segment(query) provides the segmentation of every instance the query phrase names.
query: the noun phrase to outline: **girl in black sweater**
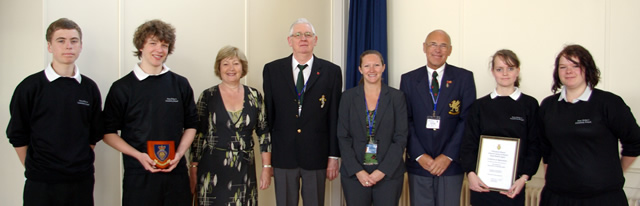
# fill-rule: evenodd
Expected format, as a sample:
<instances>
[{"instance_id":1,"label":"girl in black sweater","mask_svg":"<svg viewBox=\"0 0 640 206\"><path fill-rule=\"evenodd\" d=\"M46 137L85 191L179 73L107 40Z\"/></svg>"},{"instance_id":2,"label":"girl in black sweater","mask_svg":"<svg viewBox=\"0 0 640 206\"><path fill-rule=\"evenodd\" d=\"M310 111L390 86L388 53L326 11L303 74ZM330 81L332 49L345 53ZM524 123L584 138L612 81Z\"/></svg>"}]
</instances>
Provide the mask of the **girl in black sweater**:
<instances>
[{"instance_id":1,"label":"girl in black sweater","mask_svg":"<svg viewBox=\"0 0 640 206\"><path fill-rule=\"evenodd\" d=\"M468 177L471 194L471 204L475 206L486 205L524 205L525 196L524 192L525 182L536 173L540 162L540 154L537 141L539 135L536 124L536 113L538 109L538 103L536 99L520 92L518 88L519 80L520 63L515 53L509 50L499 50L494 54L491 64L491 71L497 83L495 90L491 93L475 101L471 107L468 118L466 122L465 133L460 152L462 165ZM507 191L492 191L479 177L476 172L480 135L500 136L520 139L518 162L516 170L516 180Z\"/></svg>"},{"instance_id":2,"label":"girl in black sweater","mask_svg":"<svg viewBox=\"0 0 640 206\"><path fill-rule=\"evenodd\" d=\"M633 162L640 153L640 129L629 108L620 97L612 93L596 89L600 73L589 51L579 45L569 45L560 52L555 61L553 92L562 91L544 99L541 104L539 121L542 129L541 146L546 173L546 183L541 196L541 205L628 205L627 199L623 189L624 181L623 173ZM618 141L622 144L622 158L618 150Z\"/></svg>"}]
</instances>

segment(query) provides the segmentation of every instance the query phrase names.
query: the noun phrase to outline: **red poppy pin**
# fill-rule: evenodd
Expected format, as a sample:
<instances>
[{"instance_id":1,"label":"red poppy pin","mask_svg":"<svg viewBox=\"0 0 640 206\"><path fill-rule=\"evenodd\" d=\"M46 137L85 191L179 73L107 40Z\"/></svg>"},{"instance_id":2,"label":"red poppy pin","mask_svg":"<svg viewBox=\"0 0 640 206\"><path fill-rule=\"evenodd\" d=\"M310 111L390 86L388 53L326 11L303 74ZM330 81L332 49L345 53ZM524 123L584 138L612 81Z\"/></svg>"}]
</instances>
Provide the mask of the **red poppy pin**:
<instances>
[{"instance_id":1,"label":"red poppy pin","mask_svg":"<svg viewBox=\"0 0 640 206\"><path fill-rule=\"evenodd\" d=\"M317 75L320 75L320 72L317 72Z\"/></svg>"}]
</instances>

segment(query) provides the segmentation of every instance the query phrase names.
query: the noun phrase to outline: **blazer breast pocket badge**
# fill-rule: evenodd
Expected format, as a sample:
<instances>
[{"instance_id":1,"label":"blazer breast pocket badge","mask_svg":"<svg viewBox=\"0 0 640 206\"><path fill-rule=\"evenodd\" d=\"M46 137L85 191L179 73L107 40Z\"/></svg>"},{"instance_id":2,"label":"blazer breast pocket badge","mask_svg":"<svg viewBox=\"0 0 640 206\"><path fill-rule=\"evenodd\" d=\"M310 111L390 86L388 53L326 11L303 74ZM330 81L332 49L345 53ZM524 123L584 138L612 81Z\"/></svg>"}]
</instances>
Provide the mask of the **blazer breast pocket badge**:
<instances>
[{"instance_id":1,"label":"blazer breast pocket badge","mask_svg":"<svg viewBox=\"0 0 640 206\"><path fill-rule=\"evenodd\" d=\"M451 115L459 115L460 113L460 101L458 100L453 100L453 102L452 100L450 104L449 102L449 105L451 109L448 113Z\"/></svg>"}]
</instances>

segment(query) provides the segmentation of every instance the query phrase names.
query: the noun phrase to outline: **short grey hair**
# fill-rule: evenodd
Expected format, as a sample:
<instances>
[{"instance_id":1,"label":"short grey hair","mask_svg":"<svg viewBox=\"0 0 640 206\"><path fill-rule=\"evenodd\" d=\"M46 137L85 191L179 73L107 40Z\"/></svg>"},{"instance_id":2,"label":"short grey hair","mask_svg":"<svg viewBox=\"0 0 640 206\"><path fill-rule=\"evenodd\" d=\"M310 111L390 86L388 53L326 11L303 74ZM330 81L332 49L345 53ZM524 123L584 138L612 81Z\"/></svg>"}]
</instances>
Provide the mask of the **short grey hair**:
<instances>
[{"instance_id":1,"label":"short grey hair","mask_svg":"<svg viewBox=\"0 0 640 206\"><path fill-rule=\"evenodd\" d=\"M306 24L310 26L312 31L315 36L316 33L314 27L306 18L299 18L291 24L290 29L289 36L293 35L293 27L298 24Z\"/></svg>"}]
</instances>

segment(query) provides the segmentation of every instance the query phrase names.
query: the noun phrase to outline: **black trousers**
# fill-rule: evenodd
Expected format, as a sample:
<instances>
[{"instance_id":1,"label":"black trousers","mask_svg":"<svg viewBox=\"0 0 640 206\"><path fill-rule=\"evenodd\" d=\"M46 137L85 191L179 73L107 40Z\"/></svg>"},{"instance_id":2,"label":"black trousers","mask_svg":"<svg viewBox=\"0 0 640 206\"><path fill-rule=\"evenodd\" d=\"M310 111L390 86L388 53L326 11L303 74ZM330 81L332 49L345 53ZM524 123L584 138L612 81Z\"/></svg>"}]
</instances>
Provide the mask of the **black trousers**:
<instances>
[{"instance_id":1,"label":"black trousers","mask_svg":"<svg viewBox=\"0 0 640 206\"><path fill-rule=\"evenodd\" d=\"M291 169L274 168L274 181L276 200L276 205L281 206L298 206L299 196L302 196L303 204L305 206L324 206L326 169L316 170L306 170L301 168Z\"/></svg>"},{"instance_id":2,"label":"black trousers","mask_svg":"<svg viewBox=\"0 0 640 206\"><path fill-rule=\"evenodd\" d=\"M189 179L186 172L178 174L170 173L161 173L131 174L125 174L123 180L123 197L122 206L190 206L192 203L192 197L189 184Z\"/></svg>"},{"instance_id":3,"label":"black trousers","mask_svg":"<svg viewBox=\"0 0 640 206\"><path fill-rule=\"evenodd\" d=\"M54 183L48 183L35 181L26 179L23 195L23 202L24 206L90 206L94 205L93 193L95 181L93 177L82 181L76 182Z\"/></svg>"}]
</instances>

